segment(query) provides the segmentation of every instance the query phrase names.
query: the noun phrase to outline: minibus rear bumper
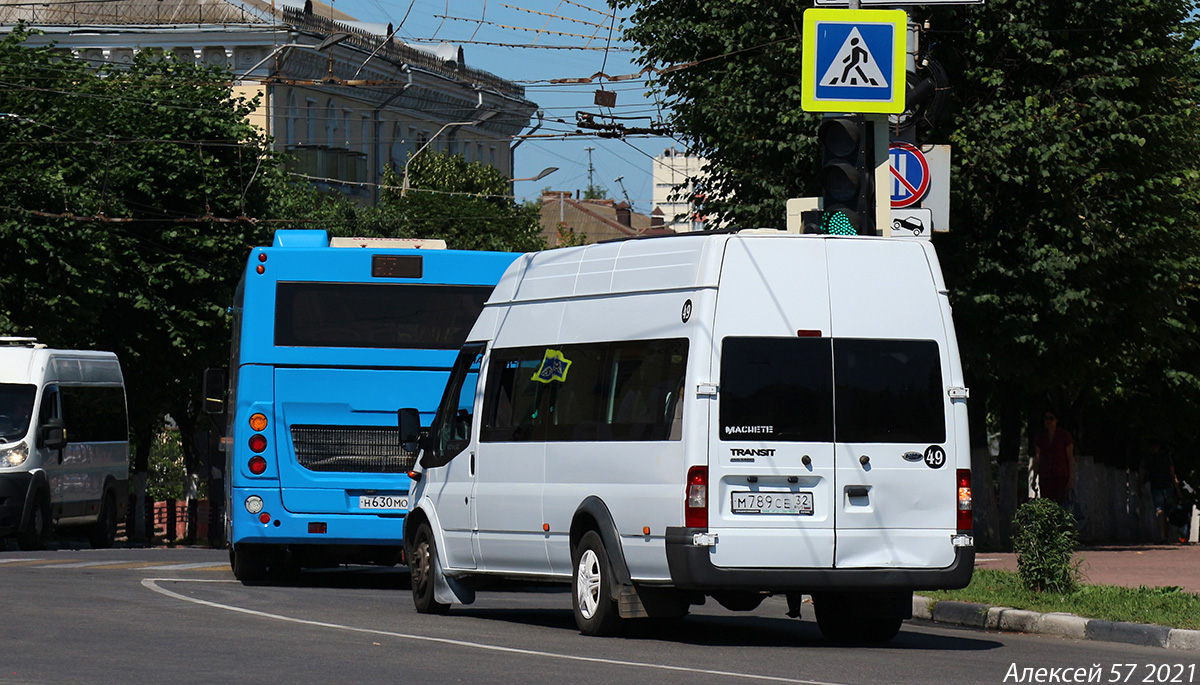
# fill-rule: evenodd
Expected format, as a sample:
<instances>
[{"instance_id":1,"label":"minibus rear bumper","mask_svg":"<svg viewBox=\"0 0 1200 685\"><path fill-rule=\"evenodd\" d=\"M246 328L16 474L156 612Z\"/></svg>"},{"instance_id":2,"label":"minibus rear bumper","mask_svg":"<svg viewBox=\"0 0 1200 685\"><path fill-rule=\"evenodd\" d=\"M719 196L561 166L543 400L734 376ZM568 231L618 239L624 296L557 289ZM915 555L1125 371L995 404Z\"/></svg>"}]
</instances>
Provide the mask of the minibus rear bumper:
<instances>
[{"instance_id":1,"label":"minibus rear bumper","mask_svg":"<svg viewBox=\"0 0 1200 685\"><path fill-rule=\"evenodd\" d=\"M694 545L694 534L708 532L699 528L668 527L666 531L666 554L673 585L681 589L700 590L734 590L807 593L831 590L926 590L963 588L969 584L974 568L975 550L973 546L955 547L955 558L952 564L944 568L726 568L714 566L710 558L710 547Z\"/></svg>"}]
</instances>

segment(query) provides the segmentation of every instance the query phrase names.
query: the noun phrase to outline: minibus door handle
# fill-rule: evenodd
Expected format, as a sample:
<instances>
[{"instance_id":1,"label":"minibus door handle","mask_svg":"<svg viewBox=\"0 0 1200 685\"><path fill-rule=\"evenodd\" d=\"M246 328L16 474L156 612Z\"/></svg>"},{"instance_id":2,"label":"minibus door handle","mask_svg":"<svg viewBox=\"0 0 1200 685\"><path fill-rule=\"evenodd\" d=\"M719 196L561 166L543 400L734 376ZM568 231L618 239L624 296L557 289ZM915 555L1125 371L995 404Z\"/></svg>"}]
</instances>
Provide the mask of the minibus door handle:
<instances>
[{"instance_id":1,"label":"minibus door handle","mask_svg":"<svg viewBox=\"0 0 1200 685\"><path fill-rule=\"evenodd\" d=\"M476 468L476 455L474 451L470 452L469 465L469 476L473 478L475 476Z\"/></svg>"}]
</instances>

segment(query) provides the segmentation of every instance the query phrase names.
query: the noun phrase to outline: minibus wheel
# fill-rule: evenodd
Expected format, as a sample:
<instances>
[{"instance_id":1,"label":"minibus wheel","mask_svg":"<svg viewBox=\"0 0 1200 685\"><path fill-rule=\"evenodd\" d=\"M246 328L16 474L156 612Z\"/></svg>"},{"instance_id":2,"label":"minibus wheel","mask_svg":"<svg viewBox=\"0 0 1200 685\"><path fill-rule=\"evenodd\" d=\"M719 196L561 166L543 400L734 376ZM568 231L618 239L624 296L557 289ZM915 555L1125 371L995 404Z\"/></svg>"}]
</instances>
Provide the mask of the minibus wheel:
<instances>
[{"instance_id":1,"label":"minibus wheel","mask_svg":"<svg viewBox=\"0 0 1200 685\"><path fill-rule=\"evenodd\" d=\"M619 633L621 621L615 599L611 596L612 572L602 540L594 530L584 534L572 555L574 571L572 597L575 620L581 633L593 636L610 636Z\"/></svg>"},{"instance_id":2,"label":"minibus wheel","mask_svg":"<svg viewBox=\"0 0 1200 685\"><path fill-rule=\"evenodd\" d=\"M437 553L435 540L428 522L422 521L418 526L413 538L411 557L409 563L411 578L411 589L415 608L421 614L444 614L448 612L449 605L437 601L435 594L435 573L437 573L436 557Z\"/></svg>"},{"instance_id":3,"label":"minibus wheel","mask_svg":"<svg viewBox=\"0 0 1200 685\"><path fill-rule=\"evenodd\" d=\"M845 595L831 594L813 594L813 606L819 628L826 639L837 642L887 642L898 634L904 619L891 614L869 599L864 601Z\"/></svg>"},{"instance_id":4,"label":"minibus wheel","mask_svg":"<svg viewBox=\"0 0 1200 685\"><path fill-rule=\"evenodd\" d=\"M31 510L29 522L25 529L19 532L17 538L19 548L24 551L43 550L48 543L51 522L50 503L45 491L39 491L35 496L34 504Z\"/></svg>"},{"instance_id":5,"label":"minibus wheel","mask_svg":"<svg viewBox=\"0 0 1200 685\"><path fill-rule=\"evenodd\" d=\"M94 549L107 549L112 547L115 542L118 522L117 517L115 495L109 490L103 497L97 520L89 533L89 541Z\"/></svg>"}]
</instances>

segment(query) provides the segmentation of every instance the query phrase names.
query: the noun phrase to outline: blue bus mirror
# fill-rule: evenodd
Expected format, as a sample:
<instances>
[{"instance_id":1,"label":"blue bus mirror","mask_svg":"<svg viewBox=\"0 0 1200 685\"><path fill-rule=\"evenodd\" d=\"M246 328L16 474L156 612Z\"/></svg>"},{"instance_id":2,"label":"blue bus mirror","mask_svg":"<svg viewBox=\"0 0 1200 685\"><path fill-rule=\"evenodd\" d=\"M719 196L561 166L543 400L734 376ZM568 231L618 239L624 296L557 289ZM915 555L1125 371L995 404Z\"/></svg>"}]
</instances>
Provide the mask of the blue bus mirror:
<instances>
[{"instance_id":1,"label":"blue bus mirror","mask_svg":"<svg viewBox=\"0 0 1200 685\"><path fill-rule=\"evenodd\" d=\"M209 368L204 371L202 389L203 406L205 413L212 415L219 415L224 413L224 401L226 390L226 370L219 368Z\"/></svg>"}]
</instances>

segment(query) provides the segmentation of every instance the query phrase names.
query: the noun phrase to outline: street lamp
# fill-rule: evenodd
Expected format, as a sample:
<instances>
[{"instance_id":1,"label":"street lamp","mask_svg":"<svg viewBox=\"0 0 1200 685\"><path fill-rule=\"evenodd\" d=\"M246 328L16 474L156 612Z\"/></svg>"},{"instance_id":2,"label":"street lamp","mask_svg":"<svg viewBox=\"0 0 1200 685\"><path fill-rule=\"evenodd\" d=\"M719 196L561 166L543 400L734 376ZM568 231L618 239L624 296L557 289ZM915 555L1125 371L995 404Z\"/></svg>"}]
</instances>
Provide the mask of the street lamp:
<instances>
[{"instance_id":1,"label":"street lamp","mask_svg":"<svg viewBox=\"0 0 1200 685\"><path fill-rule=\"evenodd\" d=\"M472 121L452 122L443 125L424 145L407 158L404 168L401 192L401 197L405 197L410 185L409 166L414 159L422 152L429 147L436 138L447 129L451 127L473 126L483 122L497 114L497 110L492 110L482 114L478 119Z\"/></svg>"},{"instance_id":2,"label":"street lamp","mask_svg":"<svg viewBox=\"0 0 1200 685\"><path fill-rule=\"evenodd\" d=\"M547 167L533 177L511 179L511 182L532 181L537 181L559 170L559 167Z\"/></svg>"}]
</instances>

